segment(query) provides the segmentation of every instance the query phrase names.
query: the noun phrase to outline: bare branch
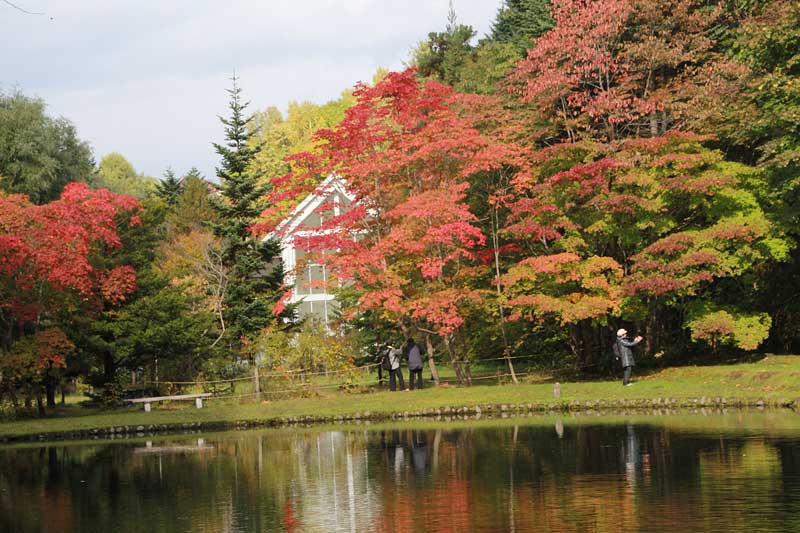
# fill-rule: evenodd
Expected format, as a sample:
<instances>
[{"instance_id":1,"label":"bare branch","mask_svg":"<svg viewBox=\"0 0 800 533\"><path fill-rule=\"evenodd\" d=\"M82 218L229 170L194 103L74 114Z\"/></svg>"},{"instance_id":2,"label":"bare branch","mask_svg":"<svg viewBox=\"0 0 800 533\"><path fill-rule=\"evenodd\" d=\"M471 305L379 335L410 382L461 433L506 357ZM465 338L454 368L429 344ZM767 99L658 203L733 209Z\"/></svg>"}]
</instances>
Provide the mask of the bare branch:
<instances>
[{"instance_id":1,"label":"bare branch","mask_svg":"<svg viewBox=\"0 0 800 533\"><path fill-rule=\"evenodd\" d=\"M39 16L47 14L44 12L35 12L29 11L15 4L8 0L0 0L1 1L7 5L23 13L30 15L35 15Z\"/></svg>"}]
</instances>

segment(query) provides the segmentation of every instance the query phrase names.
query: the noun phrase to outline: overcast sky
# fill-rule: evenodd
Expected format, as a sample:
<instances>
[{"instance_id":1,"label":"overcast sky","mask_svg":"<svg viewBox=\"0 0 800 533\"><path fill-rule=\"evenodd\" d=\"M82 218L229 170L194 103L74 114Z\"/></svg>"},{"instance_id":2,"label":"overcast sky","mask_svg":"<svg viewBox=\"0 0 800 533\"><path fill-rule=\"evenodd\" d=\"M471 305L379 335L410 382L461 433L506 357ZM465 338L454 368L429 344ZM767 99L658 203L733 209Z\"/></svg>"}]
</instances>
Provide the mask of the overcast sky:
<instances>
[{"instance_id":1,"label":"overcast sky","mask_svg":"<svg viewBox=\"0 0 800 533\"><path fill-rule=\"evenodd\" d=\"M122 153L138 170L159 178L168 165L180 174L195 165L210 178L218 161L210 142L222 140L222 127L216 116L226 113L231 73L236 70L251 111L274 105L285 111L288 102L308 100L323 104L360 80L369 81L379 67L401 69L414 45L432 31L441 31L446 23L449 0L9 0L18 7L45 15L28 15L0 0L0 90L16 89L45 99L50 115L68 117L76 126L80 137L91 142L97 160L113 150ZM459 22L472 25L481 37L486 33L502 0L455 0Z\"/></svg>"}]
</instances>

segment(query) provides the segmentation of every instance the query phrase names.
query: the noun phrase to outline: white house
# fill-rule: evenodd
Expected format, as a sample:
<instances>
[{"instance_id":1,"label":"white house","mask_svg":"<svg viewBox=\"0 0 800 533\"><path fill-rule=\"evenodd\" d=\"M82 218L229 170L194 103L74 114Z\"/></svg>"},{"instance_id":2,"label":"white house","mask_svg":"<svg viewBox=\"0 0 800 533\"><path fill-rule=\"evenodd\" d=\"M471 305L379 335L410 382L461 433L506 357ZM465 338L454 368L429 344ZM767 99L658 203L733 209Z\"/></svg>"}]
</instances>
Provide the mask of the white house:
<instances>
[{"instance_id":1,"label":"white house","mask_svg":"<svg viewBox=\"0 0 800 533\"><path fill-rule=\"evenodd\" d=\"M348 210L354 199L352 194L348 192L341 178L335 174L331 174L284 219L268 237L279 237L282 248L282 261L287 274L286 285L294 285L290 303L298 305L299 318L314 316L327 326L337 306L334 295L330 294L325 288L311 286L313 282L328 281L325 265L312 263L304 264L307 251L296 239L320 234L320 227L323 222Z\"/></svg>"}]
</instances>

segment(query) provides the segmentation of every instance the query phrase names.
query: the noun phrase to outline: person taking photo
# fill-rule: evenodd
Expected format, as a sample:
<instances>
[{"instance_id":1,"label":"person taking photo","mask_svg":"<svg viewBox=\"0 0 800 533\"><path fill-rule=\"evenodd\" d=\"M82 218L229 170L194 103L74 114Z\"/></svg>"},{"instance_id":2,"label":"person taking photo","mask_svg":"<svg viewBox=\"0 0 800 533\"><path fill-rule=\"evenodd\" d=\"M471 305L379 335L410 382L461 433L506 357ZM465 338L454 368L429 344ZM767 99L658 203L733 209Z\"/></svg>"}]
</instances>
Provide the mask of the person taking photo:
<instances>
[{"instance_id":1,"label":"person taking photo","mask_svg":"<svg viewBox=\"0 0 800 533\"><path fill-rule=\"evenodd\" d=\"M632 384L630 379L631 377L632 367L635 366L635 361L633 355L632 348L642 341L642 336L637 336L632 340L628 340L627 335L628 333L626 329L622 328L617 331L617 337L616 342L618 355L624 371L623 374L623 386L629 386Z\"/></svg>"}]
</instances>

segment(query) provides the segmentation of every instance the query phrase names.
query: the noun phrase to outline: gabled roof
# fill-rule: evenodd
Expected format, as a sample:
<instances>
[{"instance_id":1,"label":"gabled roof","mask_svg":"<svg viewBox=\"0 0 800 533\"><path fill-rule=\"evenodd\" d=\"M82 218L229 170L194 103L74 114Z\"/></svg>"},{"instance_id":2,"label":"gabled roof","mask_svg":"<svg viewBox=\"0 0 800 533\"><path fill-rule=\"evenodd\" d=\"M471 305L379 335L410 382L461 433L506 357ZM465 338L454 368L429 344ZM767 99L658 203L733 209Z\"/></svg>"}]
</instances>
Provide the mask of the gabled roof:
<instances>
[{"instance_id":1,"label":"gabled roof","mask_svg":"<svg viewBox=\"0 0 800 533\"><path fill-rule=\"evenodd\" d=\"M339 193L352 202L355 198L353 194L348 191L341 177L334 173L332 173L321 183L305 198L298 204L284 220L279 223L276 227L266 238L277 237L282 239L293 234L307 217L320 207L332 193Z\"/></svg>"}]
</instances>

